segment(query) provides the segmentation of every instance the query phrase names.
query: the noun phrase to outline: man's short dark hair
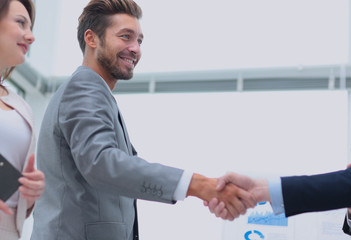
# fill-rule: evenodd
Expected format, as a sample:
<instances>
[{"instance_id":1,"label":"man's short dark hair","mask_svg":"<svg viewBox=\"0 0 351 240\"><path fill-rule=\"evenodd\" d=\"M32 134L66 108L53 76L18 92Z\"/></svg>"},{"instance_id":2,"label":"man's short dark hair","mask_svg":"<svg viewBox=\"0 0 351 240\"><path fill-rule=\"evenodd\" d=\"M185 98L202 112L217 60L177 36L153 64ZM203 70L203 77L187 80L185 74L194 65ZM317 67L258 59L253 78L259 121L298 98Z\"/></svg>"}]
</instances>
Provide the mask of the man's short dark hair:
<instances>
[{"instance_id":1,"label":"man's short dark hair","mask_svg":"<svg viewBox=\"0 0 351 240\"><path fill-rule=\"evenodd\" d=\"M142 17L142 10L134 1L130 0L91 0L85 8L79 18L78 32L77 35L80 47L84 55L86 45L84 37L85 33L88 29L92 30L98 36L101 41L104 39L105 31L112 23L110 17L115 14L127 14L139 19Z\"/></svg>"}]
</instances>

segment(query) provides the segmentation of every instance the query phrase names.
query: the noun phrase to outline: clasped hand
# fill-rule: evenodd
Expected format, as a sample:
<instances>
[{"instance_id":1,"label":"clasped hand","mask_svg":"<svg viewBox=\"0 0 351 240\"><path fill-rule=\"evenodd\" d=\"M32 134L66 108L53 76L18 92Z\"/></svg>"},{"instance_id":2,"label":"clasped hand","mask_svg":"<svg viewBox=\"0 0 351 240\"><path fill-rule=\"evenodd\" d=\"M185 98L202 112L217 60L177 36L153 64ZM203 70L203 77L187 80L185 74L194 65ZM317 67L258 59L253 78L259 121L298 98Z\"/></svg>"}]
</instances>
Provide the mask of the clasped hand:
<instances>
[{"instance_id":1,"label":"clasped hand","mask_svg":"<svg viewBox=\"0 0 351 240\"><path fill-rule=\"evenodd\" d=\"M244 175L237 174L232 172L233 173L229 173L218 179L217 190L220 196L222 192L230 192L235 190L232 194L224 194L225 196L220 197L211 199L210 201L204 201L204 205L209 207L210 212L223 219L232 221L233 220L241 215L245 214L247 209L255 207L257 203L265 201L270 201L270 198L268 188L268 184L266 180L256 180ZM233 193L236 192L240 192L239 189L244 192L239 195Z\"/></svg>"}]
</instances>

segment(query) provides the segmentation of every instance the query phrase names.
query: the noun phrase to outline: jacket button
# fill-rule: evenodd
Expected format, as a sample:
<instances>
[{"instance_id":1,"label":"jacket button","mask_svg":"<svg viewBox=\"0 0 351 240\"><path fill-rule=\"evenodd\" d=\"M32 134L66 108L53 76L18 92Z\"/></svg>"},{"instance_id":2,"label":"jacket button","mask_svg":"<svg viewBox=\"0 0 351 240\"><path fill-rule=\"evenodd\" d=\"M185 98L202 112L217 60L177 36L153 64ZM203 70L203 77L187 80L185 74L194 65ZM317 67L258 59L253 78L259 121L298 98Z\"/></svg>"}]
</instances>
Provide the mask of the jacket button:
<instances>
[{"instance_id":1,"label":"jacket button","mask_svg":"<svg viewBox=\"0 0 351 240\"><path fill-rule=\"evenodd\" d=\"M157 191L157 196L160 197L162 196L163 192L160 190Z\"/></svg>"}]
</instances>

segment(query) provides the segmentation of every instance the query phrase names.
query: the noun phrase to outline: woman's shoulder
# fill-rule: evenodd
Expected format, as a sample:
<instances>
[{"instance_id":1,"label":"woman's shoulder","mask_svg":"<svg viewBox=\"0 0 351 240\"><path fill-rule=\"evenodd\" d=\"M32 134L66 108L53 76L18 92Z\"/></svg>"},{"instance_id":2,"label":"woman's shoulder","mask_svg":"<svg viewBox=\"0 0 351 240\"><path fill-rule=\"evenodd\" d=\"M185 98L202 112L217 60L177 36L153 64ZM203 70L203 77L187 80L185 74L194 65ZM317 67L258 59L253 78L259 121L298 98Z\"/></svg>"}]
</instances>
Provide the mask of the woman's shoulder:
<instances>
[{"instance_id":1,"label":"woman's shoulder","mask_svg":"<svg viewBox=\"0 0 351 240\"><path fill-rule=\"evenodd\" d=\"M23 97L19 95L19 94L10 88L6 88L7 92L8 90L8 94L9 95L5 96L5 99L7 96L7 99L11 102L17 102L22 104L29 108L30 108L29 104L25 101Z\"/></svg>"},{"instance_id":2,"label":"woman's shoulder","mask_svg":"<svg viewBox=\"0 0 351 240\"><path fill-rule=\"evenodd\" d=\"M4 103L6 103L12 107L18 112L22 115L26 116L28 119L29 120L33 120L33 116L32 109L29 104L25 101L23 97L19 96L15 91L9 88L6 88L7 92L8 90L8 95L1 98L6 102Z\"/></svg>"}]
</instances>

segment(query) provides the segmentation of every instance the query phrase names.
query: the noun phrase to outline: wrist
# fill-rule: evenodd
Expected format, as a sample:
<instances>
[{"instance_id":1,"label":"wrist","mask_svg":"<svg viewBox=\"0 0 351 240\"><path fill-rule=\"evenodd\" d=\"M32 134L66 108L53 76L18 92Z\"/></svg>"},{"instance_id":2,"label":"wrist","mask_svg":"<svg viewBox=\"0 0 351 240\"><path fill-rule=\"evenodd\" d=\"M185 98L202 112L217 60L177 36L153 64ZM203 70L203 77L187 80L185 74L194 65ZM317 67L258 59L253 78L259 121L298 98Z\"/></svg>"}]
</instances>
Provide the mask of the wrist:
<instances>
[{"instance_id":1,"label":"wrist","mask_svg":"<svg viewBox=\"0 0 351 240\"><path fill-rule=\"evenodd\" d=\"M26 217L29 217L32 212L34 207L35 201L27 200L27 206Z\"/></svg>"},{"instance_id":2,"label":"wrist","mask_svg":"<svg viewBox=\"0 0 351 240\"><path fill-rule=\"evenodd\" d=\"M35 201L30 200L26 200L27 202L27 209L29 209L33 208Z\"/></svg>"},{"instance_id":3,"label":"wrist","mask_svg":"<svg viewBox=\"0 0 351 240\"><path fill-rule=\"evenodd\" d=\"M186 196L192 196L197 197L203 200L209 201L213 198L216 197L216 190L217 179L211 179L199 174L194 173L190 182L188 190ZM210 190L212 189L213 191Z\"/></svg>"},{"instance_id":4,"label":"wrist","mask_svg":"<svg viewBox=\"0 0 351 240\"><path fill-rule=\"evenodd\" d=\"M270 196L269 192L268 181L265 179L256 179L258 180L254 180L255 186L252 191L251 191L255 198L257 202L262 202L269 201L270 203Z\"/></svg>"}]
</instances>

